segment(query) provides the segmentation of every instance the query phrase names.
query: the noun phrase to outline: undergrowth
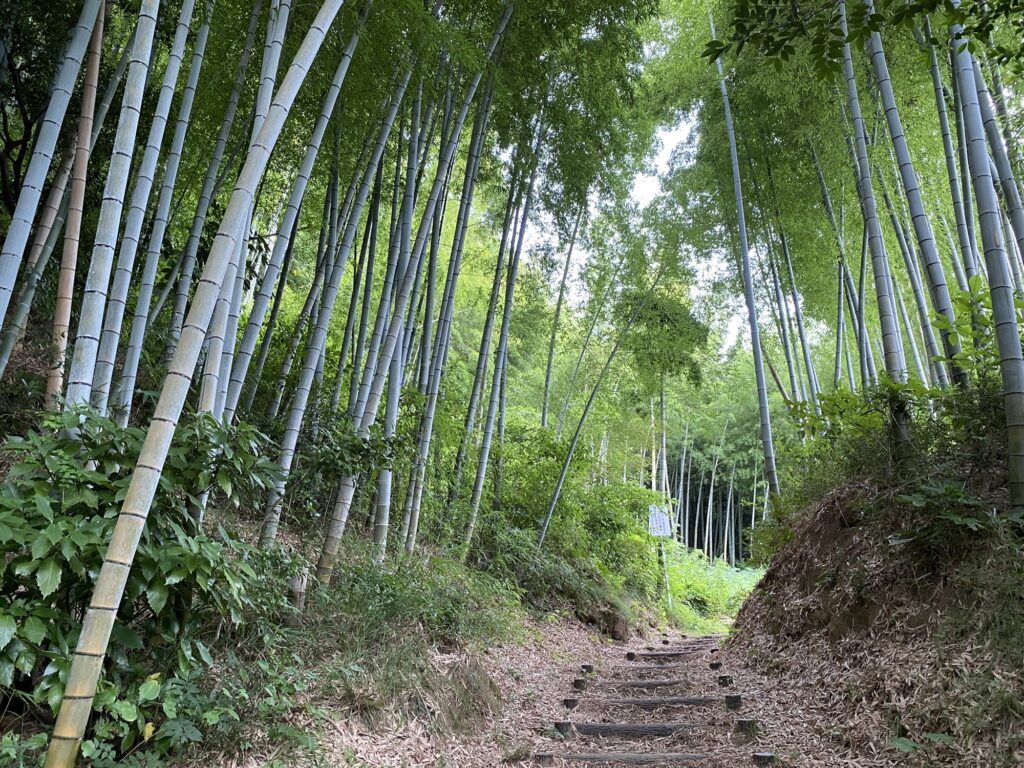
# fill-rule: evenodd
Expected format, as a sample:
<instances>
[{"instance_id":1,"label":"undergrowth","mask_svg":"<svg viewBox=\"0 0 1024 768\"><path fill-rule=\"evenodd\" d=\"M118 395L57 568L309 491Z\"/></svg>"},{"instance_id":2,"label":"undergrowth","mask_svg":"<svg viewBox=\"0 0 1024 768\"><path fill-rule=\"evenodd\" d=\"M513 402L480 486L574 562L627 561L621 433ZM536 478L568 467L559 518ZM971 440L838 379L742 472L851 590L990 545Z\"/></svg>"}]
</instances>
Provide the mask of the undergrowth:
<instances>
[{"instance_id":1,"label":"undergrowth","mask_svg":"<svg viewBox=\"0 0 1024 768\"><path fill-rule=\"evenodd\" d=\"M204 765L214 753L274 759L321 761L321 732L334 718L357 717L369 727L387 728L396 719L418 719L433 731L458 731L499 705L500 697L473 652L523 635L526 617L574 616L619 639L642 621L670 621L690 632L722 631L757 576L755 571L738 571L668 545L669 611L658 544L646 533L647 507L656 496L628 484L591 485L578 478L568 486L544 547L538 547L536 524L558 470L559 448L549 431L511 427L520 439L506 442L504 498L484 509L469 553L459 547L461 505L444 515L436 498L428 519L455 521L426 531L416 557L406 556L397 541L379 566L366 535L368 498L354 508L332 583L319 586L310 579L304 611L299 615L288 600L290 580L313 569L324 521L307 493L287 499L281 543L267 548L254 547L266 490L277 478L271 441L251 426L226 427L207 416L187 416L176 434L118 617L82 756L92 768ZM44 417L37 428L7 443L3 457L9 465L0 506L0 765L38 766L63 692L80 624L145 433L82 409ZM389 445L353 441L325 430L321 441L299 457L311 484L327 484L341 470L391 460Z\"/></svg>"},{"instance_id":2,"label":"undergrowth","mask_svg":"<svg viewBox=\"0 0 1024 768\"><path fill-rule=\"evenodd\" d=\"M668 611L668 617L673 624L689 634L714 634L727 632L742 603L761 577L764 571L757 568L733 568L722 560L709 562L701 551L675 546L668 550L668 569L673 605Z\"/></svg>"},{"instance_id":3,"label":"undergrowth","mask_svg":"<svg viewBox=\"0 0 1024 768\"><path fill-rule=\"evenodd\" d=\"M919 766L977 764L1010 766L1024 753L1024 740L1019 737L1024 716L1024 530L1009 502L1002 392L997 377L976 375L970 389L925 390L912 386L885 386L859 397L840 391L825 398L821 416L808 418L804 426L816 439L786 448L792 456L772 523L756 530L752 548L761 561L778 557L738 620L746 642L753 643L755 655L774 647L822 655L805 667L828 670L833 647L867 704L885 713L888 733L863 733L861 738L902 755L900 764ZM898 461L891 450L888 416L894 398L901 398L911 414L912 452Z\"/></svg>"}]
</instances>

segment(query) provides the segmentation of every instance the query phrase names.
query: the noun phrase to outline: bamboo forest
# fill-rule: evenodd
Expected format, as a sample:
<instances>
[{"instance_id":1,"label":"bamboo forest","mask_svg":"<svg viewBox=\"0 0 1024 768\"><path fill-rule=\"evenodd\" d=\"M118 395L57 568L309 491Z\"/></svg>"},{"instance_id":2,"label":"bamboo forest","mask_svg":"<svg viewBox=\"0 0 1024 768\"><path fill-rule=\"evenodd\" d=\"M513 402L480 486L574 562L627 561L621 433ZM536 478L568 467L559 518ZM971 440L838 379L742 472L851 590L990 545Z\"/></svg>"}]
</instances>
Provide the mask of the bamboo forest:
<instances>
[{"instance_id":1,"label":"bamboo forest","mask_svg":"<svg viewBox=\"0 0 1024 768\"><path fill-rule=\"evenodd\" d=\"M1024 760L1024 4L1007 0L0 0L0 768L481 768L573 765L832 768L1013 768Z\"/></svg>"}]
</instances>

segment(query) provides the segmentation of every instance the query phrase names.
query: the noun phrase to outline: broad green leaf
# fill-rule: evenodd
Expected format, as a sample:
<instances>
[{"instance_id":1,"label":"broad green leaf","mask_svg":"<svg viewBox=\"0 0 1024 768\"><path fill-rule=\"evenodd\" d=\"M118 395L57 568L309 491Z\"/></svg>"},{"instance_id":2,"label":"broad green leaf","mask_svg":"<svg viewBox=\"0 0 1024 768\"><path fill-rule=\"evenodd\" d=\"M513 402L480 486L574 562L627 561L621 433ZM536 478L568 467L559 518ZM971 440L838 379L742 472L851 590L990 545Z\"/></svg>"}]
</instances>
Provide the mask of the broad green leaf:
<instances>
[{"instance_id":1,"label":"broad green leaf","mask_svg":"<svg viewBox=\"0 0 1024 768\"><path fill-rule=\"evenodd\" d=\"M41 643L46 636L46 626L37 616L30 616L22 623L21 635L30 642L37 645Z\"/></svg>"},{"instance_id":2,"label":"broad green leaf","mask_svg":"<svg viewBox=\"0 0 1024 768\"><path fill-rule=\"evenodd\" d=\"M158 581L150 584L146 591L147 600L155 613L158 614L163 610L168 598L168 590L166 584Z\"/></svg>"},{"instance_id":3,"label":"broad green leaf","mask_svg":"<svg viewBox=\"0 0 1024 768\"><path fill-rule=\"evenodd\" d=\"M920 749L920 745L905 737L895 737L890 740L889 744L898 750L898 751L906 753L916 752Z\"/></svg>"},{"instance_id":4,"label":"broad green leaf","mask_svg":"<svg viewBox=\"0 0 1024 768\"><path fill-rule=\"evenodd\" d=\"M177 567L170 572L165 578L165 582L167 586L172 586L180 582L188 576L188 570L183 567Z\"/></svg>"},{"instance_id":5,"label":"broad green leaf","mask_svg":"<svg viewBox=\"0 0 1024 768\"><path fill-rule=\"evenodd\" d=\"M148 679L139 688L139 692L138 693L140 701L148 701L156 699L160 695L161 686L160 681L153 679Z\"/></svg>"},{"instance_id":6,"label":"broad green leaf","mask_svg":"<svg viewBox=\"0 0 1024 768\"><path fill-rule=\"evenodd\" d=\"M52 547L51 543L47 537L39 535L34 539L31 549L32 558L36 560L41 560L48 554Z\"/></svg>"},{"instance_id":7,"label":"broad green leaf","mask_svg":"<svg viewBox=\"0 0 1024 768\"><path fill-rule=\"evenodd\" d=\"M43 597L47 597L55 591L59 585L61 580L61 568L59 563L53 558L49 558L40 565L36 573L36 580Z\"/></svg>"},{"instance_id":8,"label":"broad green leaf","mask_svg":"<svg viewBox=\"0 0 1024 768\"><path fill-rule=\"evenodd\" d=\"M124 700L119 700L112 704L111 709L119 718L127 722L132 722L136 720L138 716L138 709L135 703Z\"/></svg>"},{"instance_id":9,"label":"broad green leaf","mask_svg":"<svg viewBox=\"0 0 1024 768\"><path fill-rule=\"evenodd\" d=\"M134 631L120 623L115 623L112 633L113 638L116 643L126 648L138 650L145 647L141 639Z\"/></svg>"},{"instance_id":10,"label":"broad green leaf","mask_svg":"<svg viewBox=\"0 0 1024 768\"><path fill-rule=\"evenodd\" d=\"M17 626L14 617L8 614L0 615L0 650L4 649L14 636L17 630Z\"/></svg>"}]
</instances>

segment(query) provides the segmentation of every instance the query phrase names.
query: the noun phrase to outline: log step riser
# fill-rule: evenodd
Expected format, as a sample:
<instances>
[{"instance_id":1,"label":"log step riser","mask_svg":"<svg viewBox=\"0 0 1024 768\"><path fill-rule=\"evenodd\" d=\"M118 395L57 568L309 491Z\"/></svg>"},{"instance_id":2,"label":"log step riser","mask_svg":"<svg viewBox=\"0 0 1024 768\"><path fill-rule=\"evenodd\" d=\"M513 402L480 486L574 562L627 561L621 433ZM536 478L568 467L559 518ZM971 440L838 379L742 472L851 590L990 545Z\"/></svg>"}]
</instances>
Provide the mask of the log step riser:
<instances>
[{"instance_id":1,"label":"log step riser","mask_svg":"<svg viewBox=\"0 0 1024 768\"><path fill-rule=\"evenodd\" d=\"M680 753L622 753L609 752L605 753L537 753L536 758L540 766L555 766L557 760L569 763L597 764L618 763L629 765L688 765L696 762L708 760L706 755Z\"/></svg>"},{"instance_id":2,"label":"log step riser","mask_svg":"<svg viewBox=\"0 0 1024 768\"><path fill-rule=\"evenodd\" d=\"M647 724L576 722L569 722L562 721L553 723L553 727L566 737L578 736L613 736L627 738L660 737L670 736L680 731L696 729L697 725L689 723L653 723Z\"/></svg>"}]
</instances>

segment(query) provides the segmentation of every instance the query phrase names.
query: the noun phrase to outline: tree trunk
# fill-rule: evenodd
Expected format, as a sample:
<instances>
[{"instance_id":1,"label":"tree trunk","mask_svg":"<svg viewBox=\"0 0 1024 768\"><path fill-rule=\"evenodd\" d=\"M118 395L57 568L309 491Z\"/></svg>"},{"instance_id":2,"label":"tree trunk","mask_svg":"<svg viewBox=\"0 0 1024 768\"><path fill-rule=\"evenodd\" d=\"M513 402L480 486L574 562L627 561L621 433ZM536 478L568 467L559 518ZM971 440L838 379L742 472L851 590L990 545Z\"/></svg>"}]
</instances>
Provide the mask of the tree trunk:
<instances>
[{"instance_id":1,"label":"tree trunk","mask_svg":"<svg viewBox=\"0 0 1024 768\"><path fill-rule=\"evenodd\" d=\"M989 167L984 138L985 134L971 54L963 44L961 26L955 24L950 26L951 41L963 111L966 143L970 154L969 161L985 253L1003 384L1007 428L1009 483L1011 504L1016 514L1024 510L1024 366L1013 291L1001 238L999 205Z\"/></svg>"},{"instance_id":2,"label":"tree trunk","mask_svg":"<svg viewBox=\"0 0 1024 768\"><path fill-rule=\"evenodd\" d=\"M212 11L212 0L208 5L203 23L198 31L187 81L179 106L174 132L165 165L163 179L152 224L131 327L120 378L114 392L113 410L115 419L123 426L128 423L137 370L139 365L162 246L171 217L171 207L200 75L204 61ZM103 377L108 387L120 337L120 319L115 337L113 318L109 318L110 322L105 322L98 365L111 367L110 373L103 369Z\"/></svg>"},{"instance_id":3,"label":"tree trunk","mask_svg":"<svg viewBox=\"0 0 1024 768\"><path fill-rule=\"evenodd\" d=\"M316 322L307 345L282 439L279 461L281 475L268 495L260 541L265 545L275 540L281 515L280 502L283 496L320 355L326 341L328 327L347 258L355 239L361 212L367 199L392 128L412 73L409 67L400 78L392 98L390 108L383 122L366 169L363 174L339 250L326 282ZM332 260L329 252L326 261Z\"/></svg>"},{"instance_id":4,"label":"tree trunk","mask_svg":"<svg viewBox=\"0 0 1024 768\"><path fill-rule=\"evenodd\" d=\"M546 125L542 121L537 129L537 135L532 154L532 167L526 188L517 241L510 253L501 326L495 356L487 414L482 431L482 439L477 464L476 475L470 502L469 516L465 526L462 544L463 559L468 554L474 534L488 467L494 427L501 392L502 378L507 360L507 348L514 298L514 292L523 245L532 205L535 184L540 165L539 153L546 135ZM543 114L539 119L543 121Z\"/></svg>"},{"instance_id":5,"label":"tree trunk","mask_svg":"<svg viewBox=\"0 0 1024 768\"><path fill-rule=\"evenodd\" d=\"M353 357L349 388L349 395L347 411L351 419L354 410L360 378L361 365L367 337L369 313L372 302L373 278L377 247L380 203L383 180L383 165L378 166L378 174L376 178L370 215L370 238L368 262L364 284L362 303L360 310L359 328Z\"/></svg>"},{"instance_id":6,"label":"tree trunk","mask_svg":"<svg viewBox=\"0 0 1024 768\"><path fill-rule=\"evenodd\" d=\"M520 186L517 174L514 172L507 199L503 228L497 256L487 312L485 318L470 397L467 409L461 442L457 453L448 493L446 506L450 507L457 499L461 490L461 481L474 430L477 408L481 398L498 300L500 293L506 253L510 240L514 238L513 222L519 220L518 211Z\"/></svg>"},{"instance_id":7,"label":"tree trunk","mask_svg":"<svg viewBox=\"0 0 1024 768\"><path fill-rule=\"evenodd\" d=\"M745 212L737 149L730 102L723 66L720 58L716 61L723 100L724 113L729 142L739 241L741 273L749 323L759 409L761 440L765 463L765 474L773 494L779 494L768 394L761 348L759 327L752 278L745 218ZM816 396L815 378L808 350L804 347L812 398ZM712 37L715 33L712 20ZM799 324L802 330L802 320Z\"/></svg>"},{"instance_id":8,"label":"tree trunk","mask_svg":"<svg viewBox=\"0 0 1024 768\"><path fill-rule=\"evenodd\" d=\"M888 262L878 216L867 149L867 135L859 101L850 42L845 42L843 48L843 64L848 104L854 131L854 142L857 164L859 194L868 234L868 243L871 254L886 370L887 374L896 382L904 382L906 377L906 366L896 327L895 312L888 281ZM845 40L848 36L845 7L845 0L839 0L841 30ZM892 414L896 420L897 432L901 434L906 426L906 416L902 412Z\"/></svg>"},{"instance_id":9,"label":"tree trunk","mask_svg":"<svg viewBox=\"0 0 1024 768\"><path fill-rule=\"evenodd\" d=\"M1024 252L1024 207L1022 207L1020 192L1013 171L1008 150L996 118L990 93L977 60L972 55L972 60L979 106L996 172L994 178L1002 191L1005 208L1012 228L1013 238L1019 250ZM1013 265L1013 251L1008 247L1007 253Z\"/></svg>"},{"instance_id":10,"label":"tree trunk","mask_svg":"<svg viewBox=\"0 0 1024 768\"><path fill-rule=\"evenodd\" d=\"M926 386L931 385L931 379L922 361L917 343L915 338L914 327L910 321L902 295L897 284L895 287L895 294L900 315L909 342L912 355L920 381Z\"/></svg>"},{"instance_id":11,"label":"tree trunk","mask_svg":"<svg viewBox=\"0 0 1024 768\"><path fill-rule=\"evenodd\" d=\"M983 271L983 265L977 242L972 187L972 175L964 119L964 111L958 78L955 51L951 48L950 53L951 81L957 130L957 149L960 171L959 181L964 209L968 238L971 249L971 262L965 266L969 277Z\"/></svg>"},{"instance_id":12,"label":"tree trunk","mask_svg":"<svg viewBox=\"0 0 1024 768\"><path fill-rule=\"evenodd\" d=\"M71 186L64 241L55 302L52 329L52 361L47 373L46 402L48 409L57 410L63 387L67 340L70 325L75 278L80 240L80 233L91 148L91 137L104 31L105 11L101 13L91 26L92 32L88 47L85 79L83 83L76 146L71 173Z\"/></svg>"},{"instance_id":13,"label":"tree trunk","mask_svg":"<svg viewBox=\"0 0 1024 768\"><path fill-rule=\"evenodd\" d=\"M5 318L39 204L41 195L78 74L99 15L103 12L102 0L85 0L79 17L71 35L55 77L46 110L41 120L40 129L35 139L32 156L23 180L17 203L0 250L0 323Z\"/></svg>"},{"instance_id":14,"label":"tree trunk","mask_svg":"<svg viewBox=\"0 0 1024 768\"><path fill-rule=\"evenodd\" d=\"M421 419L416 457L412 471L413 495L408 527L404 539L406 552L410 554L415 550L423 493L426 482L426 468L433 432L433 425L440 388L449 352L456 291L479 167L493 93L493 76L488 82L486 93L475 120L473 135L470 143L448 270L435 339L426 402Z\"/></svg>"},{"instance_id":15,"label":"tree trunk","mask_svg":"<svg viewBox=\"0 0 1024 768\"><path fill-rule=\"evenodd\" d=\"M794 312L803 360L808 382L808 393L815 412L820 414L819 387L817 375L811 356L811 352L806 333L800 297L797 289L788 240L784 229L773 175L770 162L765 158L769 183L774 201L779 238L789 281L789 288L793 300ZM723 97L727 99L725 89L724 75L722 79ZM739 180L738 160L734 175ZM741 242L746 239L745 232L741 237ZM741 193L737 188L737 195Z\"/></svg>"},{"instance_id":16,"label":"tree trunk","mask_svg":"<svg viewBox=\"0 0 1024 768\"><path fill-rule=\"evenodd\" d=\"M379 361L372 370L368 365L355 406L359 434L366 436L375 421L382 387L401 332L401 318L407 306L415 270L408 269L396 294L394 317L400 321L391 323ZM468 87L448 143L437 169L433 185L426 201L410 262L414 265L422 258L432 217L461 136L462 127L482 77L482 72L477 72ZM341 480L336 500L317 567L317 579L323 583L328 582L333 571L338 549L351 503L355 482L355 477L345 475ZM509 5L504 10L485 53L485 60L491 60L511 16L513 7Z\"/></svg>"},{"instance_id":17,"label":"tree trunk","mask_svg":"<svg viewBox=\"0 0 1024 768\"><path fill-rule=\"evenodd\" d=\"M100 413L106 413L115 362L131 280L146 213L152 191L158 161L183 60L195 0L183 0L145 148L137 173L118 253L118 257L105 313L92 383L91 401ZM201 56L208 37L211 8L207 7L194 46Z\"/></svg>"},{"instance_id":18,"label":"tree trunk","mask_svg":"<svg viewBox=\"0 0 1024 768\"><path fill-rule=\"evenodd\" d=\"M138 29L127 74L121 109L101 205L94 244L80 310L74 351L69 372L66 399L68 406L90 402L103 319L113 263L114 251L119 232L128 178L131 168L140 113L148 71L160 0L143 0L138 17ZM187 8L190 19L192 7Z\"/></svg>"},{"instance_id":19,"label":"tree trunk","mask_svg":"<svg viewBox=\"0 0 1024 768\"><path fill-rule=\"evenodd\" d=\"M939 351L932 328L928 304L917 267L917 263L904 229L898 218L888 192L883 189L883 198L889 214L891 225L896 236L914 296L929 365L935 372L937 384L943 387L948 386L948 379L942 362L936 359L939 355ZM913 328L908 324L909 318L901 311L908 338L915 347ZM925 374L920 377L925 384L929 384L932 378ZM916 351L915 366L920 364L920 354Z\"/></svg>"},{"instance_id":20,"label":"tree trunk","mask_svg":"<svg viewBox=\"0 0 1024 768\"><path fill-rule=\"evenodd\" d=\"M276 96L258 143L246 158L203 271L189 316L148 430L94 588L70 669L63 699L46 756L45 768L72 768L91 713L103 659L137 549L184 402L228 262L242 235L237 222L248 208L297 93L343 1L325 0L302 44Z\"/></svg>"},{"instance_id":21,"label":"tree trunk","mask_svg":"<svg viewBox=\"0 0 1024 768\"><path fill-rule=\"evenodd\" d=\"M170 325L170 340L165 355L167 359L171 358L180 335L190 292L197 254L208 211L214 196L218 173L230 135L252 53L256 30L265 0L253 0L247 31L231 91L229 95L224 115L200 193L190 232L183 250L183 257L173 304ZM134 372L122 373L122 382L131 383L134 390Z\"/></svg>"},{"instance_id":22,"label":"tree trunk","mask_svg":"<svg viewBox=\"0 0 1024 768\"><path fill-rule=\"evenodd\" d=\"M365 4L360 19L351 35L323 99L320 112L316 119L279 230L287 234L293 231L301 209L310 177L330 119L333 113L370 6ZM278 236L255 298L238 352L233 362L224 410L224 419L229 422L233 419L242 389L271 298L271 292L280 275L285 253L291 238Z\"/></svg>"},{"instance_id":23,"label":"tree trunk","mask_svg":"<svg viewBox=\"0 0 1024 768\"><path fill-rule=\"evenodd\" d=\"M925 39L915 30L918 42L927 47L930 63L930 72L932 80L940 131L942 137L947 175L950 191L950 198L953 207L960 255L964 266L969 274L973 274L973 255L957 167L956 153L951 134L942 78L934 45L928 42L933 38L929 19L926 15L924 21ZM955 250L952 255L953 263L957 263Z\"/></svg>"},{"instance_id":24,"label":"tree trunk","mask_svg":"<svg viewBox=\"0 0 1024 768\"><path fill-rule=\"evenodd\" d=\"M872 30L868 39L868 47L904 192L910 211L911 223L915 232L919 253L924 263L926 277L936 312L946 317L950 325L955 327L955 317L944 272L939 255L930 221L925 211L917 176L904 132L893 90L880 33ZM956 336L945 329L939 328L946 358L952 361L961 350ZM959 387L969 387L969 377L965 371L953 362L951 369L953 378ZM868 12L873 12L874 7L873 0L867 0Z\"/></svg>"},{"instance_id":25,"label":"tree trunk","mask_svg":"<svg viewBox=\"0 0 1024 768\"><path fill-rule=\"evenodd\" d=\"M566 286L574 248L580 225L585 209L585 203L581 205L575 221L570 239L564 266L559 286L548 350L548 354L545 372L545 380L542 401L541 423L542 427L547 427L552 373L559 321L564 299Z\"/></svg>"}]
</instances>

